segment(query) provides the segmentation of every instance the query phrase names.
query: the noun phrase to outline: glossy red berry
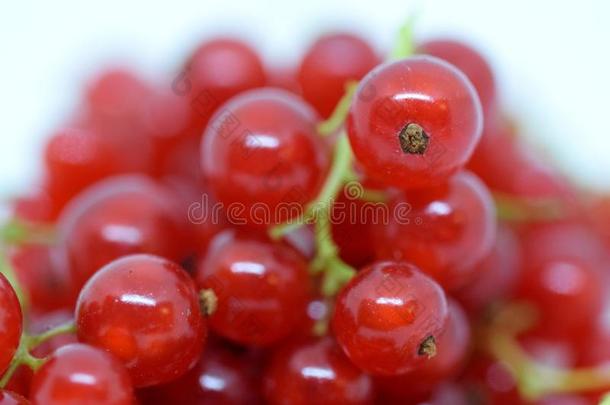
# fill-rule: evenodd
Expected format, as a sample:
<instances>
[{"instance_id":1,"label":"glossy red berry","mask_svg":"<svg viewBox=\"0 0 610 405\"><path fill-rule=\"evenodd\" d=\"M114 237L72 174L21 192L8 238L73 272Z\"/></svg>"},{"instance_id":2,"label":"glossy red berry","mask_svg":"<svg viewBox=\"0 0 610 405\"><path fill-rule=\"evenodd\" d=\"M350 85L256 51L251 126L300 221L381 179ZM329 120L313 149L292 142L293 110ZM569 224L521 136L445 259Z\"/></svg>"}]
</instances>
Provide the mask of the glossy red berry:
<instances>
[{"instance_id":1,"label":"glossy red berry","mask_svg":"<svg viewBox=\"0 0 610 405\"><path fill-rule=\"evenodd\" d=\"M494 75L490 65L480 52L468 44L452 39L432 39L419 44L418 48L418 52L430 55L444 60L452 64L465 74L471 82L476 90L481 102L482 107L486 118L491 116L496 112L497 96L497 90Z\"/></svg>"},{"instance_id":2,"label":"glossy red berry","mask_svg":"<svg viewBox=\"0 0 610 405\"><path fill-rule=\"evenodd\" d=\"M208 348L194 368L176 381L147 390L144 394L143 405L164 405L170 403L177 403L198 405L219 404L233 405L246 404L262 404L262 394L259 380L255 375L253 367L245 353L237 354L219 345L216 347Z\"/></svg>"},{"instance_id":3,"label":"glossy red berry","mask_svg":"<svg viewBox=\"0 0 610 405\"><path fill-rule=\"evenodd\" d=\"M269 404L289 404L294 405L315 403L320 404L340 404L351 405L372 403L373 395L373 385L370 377L353 365L345 356L340 347L329 336L321 339L300 341L280 349L275 353L265 374L264 386L266 398Z\"/></svg>"},{"instance_id":4,"label":"glossy red berry","mask_svg":"<svg viewBox=\"0 0 610 405\"><path fill-rule=\"evenodd\" d=\"M204 135L201 150L201 160L204 173L215 196L227 208L230 220L235 224L266 225L283 222L302 213L304 205L316 196L324 180L329 164L329 144L316 134L317 117L311 108L298 97L285 91L276 89L260 89L241 94L224 105L212 119Z\"/></svg>"},{"instance_id":5,"label":"glossy red berry","mask_svg":"<svg viewBox=\"0 0 610 405\"><path fill-rule=\"evenodd\" d=\"M381 61L369 44L357 36L346 33L336 33L323 36L313 43L304 56L299 68L298 79L304 98L316 109L322 117L327 117L331 114L346 90L346 84L350 81L356 81L361 79Z\"/></svg>"},{"instance_id":6,"label":"glossy red berry","mask_svg":"<svg viewBox=\"0 0 610 405\"><path fill-rule=\"evenodd\" d=\"M212 289L217 297L217 309L209 318L210 328L221 336L242 344L259 346L270 345L288 336L304 321L310 289L306 263L300 256L287 247L253 239L239 238L231 230L220 234L213 240L206 258L200 263L197 274L197 285L203 289Z\"/></svg>"},{"instance_id":7,"label":"glossy red berry","mask_svg":"<svg viewBox=\"0 0 610 405\"><path fill-rule=\"evenodd\" d=\"M184 235L181 214L186 218L186 213L180 211L176 202L166 189L146 178L135 176L124 176L105 180L84 191L66 208L59 221L59 246L54 258L58 267L67 266L73 276L75 284L81 285L102 266L121 256L134 253L146 253L155 254L177 261L182 259Z\"/></svg>"},{"instance_id":8,"label":"glossy red berry","mask_svg":"<svg viewBox=\"0 0 610 405\"><path fill-rule=\"evenodd\" d=\"M30 401L24 397L16 393L9 391L4 390L0 390L0 405L29 405Z\"/></svg>"},{"instance_id":9,"label":"glossy red berry","mask_svg":"<svg viewBox=\"0 0 610 405\"><path fill-rule=\"evenodd\" d=\"M449 301L447 326L438 339L438 351L436 356L416 370L397 376L375 378L375 387L383 393L392 397L407 399L414 398L433 392L438 385L459 375L464 366L471 341L471 335L469 322L465 312L455 301Z\"/></svg>"},{"instance_id":10,"label":"glossy red berry","mask_svg":"<svg viewBox=\"0 0 610 405\"><path fill-rule=\"evenodd\" d=\"M482 111L476 92L464 74L451 65L437 58L426 56L419 56L381 65L372 71L361 81L353 101L347 122L349 139L356 158L370 177L386 184L406 188L422 187L440 182L463 167L471 155L481 135L482 125Z\"/></svg>"},{"instance_id":11,"label":"glossy red berry","mask_svg":"<svg viewBox=\"0 0 610 405\"><path fill-rule=\"evenodd\" d=\"M332 320L332 327L338 342L353 363L368 373L382 375L397 375L422 367L436 355L437 341L445 329L447 318L447 304L445 294L440 286L414 266L404 262L376 262L362 269L340 293L335 304L335 310Z\"/></svg>"},{"instance_id":12,"label":"glossy red berry","mask_svg":"<svg viewBox=\"0 0 610 405\"><path fill-rule=\"evenodd\" d=\"M592 325L602 312L605 290L603 286L604 277L599 267L589 261L559 256L538 264L526 265L521 277L516 293L517 297L533 304L539 312L537 327L557 336L575 336L588 335Z\"/></svg>"},{"instance_id":13,"label":"glossy red berry","mask_svg":"<svg viewBox=\"0 0 610 405\"><path fill-rule=\"evenodd\" d=\"M126 369L113 356L93 347L82 344L72 344L58 349L35 374L32 383L30 396L34 405L79 405L83 404L108 405L133 405L133 388Z\"/></svg>"},{"instance_id":14,"label":"glossy red berry","mask_svg":"<svg viewBox=\"0 0 610 405\"><path fill-rule=\"evenodd\" d=\"M191 100L192 116L194 125L201 131L207 121L217 108L232 97L245 91L265 85L266 77L262 63L255 51L246 44L238 40L227 38L219 38L201 44L192 54L186 64L183 71L177 76L172 85L173 90Z\"/></svg>"},{"instance_id":15,"label":"glossy red berry","mask_svg":"<svg viewBox=\"0 0 610 405\"><path fill-rule=\"evenodd\" d=\"M1 272L0 275L0 375L2 375L9 365L16 351L20 341L23 325L22 311L17 297L11 285Z\"/></svg>"},{"instance_id":16,"label":"glossy red berry","mask_svg":"<svg viewBox=\"0 0 610 405\"><path fill-rule=\"evenodd\" d=\"M468 284L477 277L477 265L491 250L495 238L496 220L494 204L491 196L482 182L475 176L467 172L460 172L449 179L445 184L431 188L404 192L397 195L389 203L390 209L389 222L375 227L375 245L378 258L409 261L434 278L446 289L455 290Z\"/></svg>"},{"instance_id":17,"label":"glossy red berry","mask_svg":"<svg viewBox=\"0 0 610 405\"><path fill-rule=\"evenodd\" d=\"M198 296L194 283L183 269L170 261L151 255L131 255L112 262L103 268L83 287L77 303L76 312L77 334L80 341L102 348L119 358L127 368L136 387L160 384L177 378L185 373L196 363L202 350L206 334L206 326L201 314Z\"/></svg>"}]
</instances>

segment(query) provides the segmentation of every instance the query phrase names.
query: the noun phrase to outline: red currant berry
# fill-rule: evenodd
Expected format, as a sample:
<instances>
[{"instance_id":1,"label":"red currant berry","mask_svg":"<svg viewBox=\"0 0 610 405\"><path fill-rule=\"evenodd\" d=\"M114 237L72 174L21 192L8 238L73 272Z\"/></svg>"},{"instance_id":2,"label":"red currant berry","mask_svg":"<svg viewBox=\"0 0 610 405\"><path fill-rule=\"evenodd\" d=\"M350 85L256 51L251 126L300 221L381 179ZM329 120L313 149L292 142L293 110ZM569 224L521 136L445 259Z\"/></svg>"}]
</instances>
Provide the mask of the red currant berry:
<instances>
[{"instance_id":1,"label":"red currant berry","mask_svg":"<svg viewBox=\"0 0 610 405\"><path fill-rule=\"evenodd\" d=\"M164 405L170 403L195 404L224 404L228 405L251 404L261 404L260 383L252 371L252 366L246 357L238 355L219 345L218 347L208 348L195 367L185 375L171 383L149 389L144 394L144 405Z\"/></svg>"},{"instance_id":2,"label":"red currant berry","mask_svg":"<svg viewBox=\"0 0 610 405\"><path fill-rule=\"evenodd\" d=\"M497 101L495 78L491 67L486 59L476 50L469 45L465 43L451 39L436 39L423 42L418 47L418 52L427 54L444 60L452 64L465 74L471 82L476 90L481 102L482 107L486 118L491 116L495 113Z\"/></svg>"},{"instance_id":3,"label":"red currant berry","mask_svg":"<svg viewBox=\"0 0 610 405\"><path fill-rule=\"evenodd\" d=\"M370 72L361 82L355 95L347 121L349 139L355 156L370 177L386 184L406 188L428 186L442 181L465 165L472 153L481 135L482 123L482 112L476 92L464 74L451 65L437 58L426 56L420 56L382 65Z\"/></svg>"},{"instance_id":4,"label":"red currant berry","mask_svg":"<svg viewBox=\"0 0 610 405\"><path fill-rule=\"evenodd\" d=\"M391 397L406 398L416 397L430 393L441 383L459 375L463 368L471 341L471 335L469 321L463 309L455 301L449 301L448 323L445 330L439 338L438 344L439 348L437 356L416 370L398 376L386 377L375 377L375 387Z\"/></svg>"},{"instance_id":5,"label":"red currant berry","mask_svg":"<svg viewBox=\"0 0 610 405\"><path fill-rule=\"evenodd\" d=\"M0 390L0 405L29 405L30 401L18 394L10 391Z\"/></svg>"},{"instance_id":6,"label":"red currant berry","mask_svg":"<svg viewBox=\"0 0 610 405\"><path fill-rule=\"evenodd\" d=\"M354 35L346 33L337 33L323 36L316 41L308 50L304 56L299 69L298 78L304 98L316 108L322 117L329 117L345 92L347 83L352 80L359 80L381 62L371 47L362 39Z\"/></svg>"},{"instance_id":7,"label":"red currant berry","mask_svg":"<svg viewBox=\"0 0 610 405\"><path fill-rule=\"evenodd\" d=\"M232 97L247 90L264 86L266 81L264 69L260 59L253 49L243 42L234 39L224 38L220 38L203 43L196 49L187 62L183 72L176 79L173 84L174 91L187 96L191 101L193 123L201 133L207 121L217 108Z\"/></svg>"},{"instance_id":8,"label":"red currant berry","mask_svg":"<svg viewBox=\"0 0 610 405\"><path fill-rule=\"evenodd\" d=\"M279 350L275 353L265 374L265 394L269 404L289 404L294 405L315 403L320 404L372 404L373 392L373 385L370 377L354 366L337 345L329 336L318 340L309 340L291 344Z\"/></svg>"},{"instance_id":9,"label":"red currant berry","mask_svg":"<svg viewBox=\"0 0 610 405\"><path fill-rule=\"evenodd\" d=\"M445 294L439 285L411 264L396 262L377 262L361 270L340 293L337 299L332 322L332 327L338 342L352 362L366 372L381 375L397 375L422 367L436 355L437 341L444 331L447 319L447 304Z\"/></svg>"},{"instance_id":10,"label":"red currant berry","mask_svg":"<svg viewBox=\"0 0 610 405\"><path fill-rule=\"evenodd\" d=\"M182 375L195 364L201 353L206 333L206 326L202 317L197 291L193 282L182 268L167 260L150 255L132 255L114 261L103 268L85 285L78 299L76 310L77 333L80 341L105 349L124 362L136 387L154 385L170 381Z\"/></svg>"},{"instance_id":11,"label":"red currant berry","mask_svg":"<svg viewBox=\"0 0 610 405\"><path fill-rule=\"evenodd\" d=\"M58 203L55 202L47 189L43 187L38 187L23 195L19 196L14 200L12 202L12 213L14 217L24 220L36 223L46 223L55 221L61 208Z\"/></svg>"},{"instance_id":12,"label":"red currant berry","mask_svg":"<svg viewBox=\"0 0 610 405\"><path fill-rule=\"evenodd\" d=\"M21 308L17 297L11 285L1 272L0 275L0 375L2 375L9 365L19 345L23 326L23 321Z\"/></svg>"},{"instance_id":13,"label":"red currant berry","mask_svg":"<svg viewBox=\"0 0 610 405\"><path fill-rule=\"evenodd\" d=\"M587 336L593 324L601 313L603 306L603 298L605 291L601 270L592 263L588 261L558 256L556 258L531 266L526 263L526 267L522 273L521 279L516 292L517 297L530 302L534 304L539 313L537 329L546 331L556 336Z\"/></svg>"},{"instance_id":14,"label":"red currant berry","mask_svg":"<svg viewBox=\"0 0 610 405\"><path fill-rule=\"evenodd\" d=\"M239 238L230 230L220 234L212 241L207 257L200 264L197 275L198 286L203 289L212 289L217 297L217 308L209 319L211 329L220 335L239 343L258 346L272 344L288 336L305 320L306 307L310 293L307 266L303 259L289 248L259 240Z\"/></svg>"},{"instance_id":15,"label":"red currant berry","mask_svg":"<svg viewBox=\"0 0 610 405\"><path fill-rule=\"evenodd\" d=\"M41 245L23 245L12 249L10 253L10 260L19 281L28 294L29 303L33 310L43 312L72 307L78 293L73 284L69 272L64 268L59 268L52 263L50 247Z\"/></svg>"},{"instance_id":16,"label":"red currant berry","mask_svg":"<svg viewBox=\"0 0 610 405\"><path fill-rule=\"evenodd\" d=\"M85 95L85 105L81 115L77 120L76 125L96 136L102 137L104 142L112 149L113 163L121 173L130 172L150 172L152 163L152 142L144 131L146 126L146 111L153 93L152 87L133 72L119 68L109 70L96 77L89 86ZM135 149L139 153L132 153Z\"/></svg>"},{"instance_id":17,"label":"red currant berry","mask_svg":"<svg viewBox=\"0 0 610 405\"><path fill-rule=\"evenodd\" d=\"M30 396L34 404L55 405L78 405L82 404L111 405L131 405L134 399L132 386L126 369L112 356L101 350L82 344L72 344L58 349L35 374L32 383Z\"/></svg>"},{"instance_id":18,"label":"red currant berry","mask_svg":"<svg viewBox=\"0 0 610 405\"><path fill-rule=\"evenodd\" d=\"M461 172L451 177L444 185L401 193L390 201L390 215L388 224L380 224L374 228L375 234L375 244L378 258L410 261L437 280L445 288L452 291L464 286L476 278L477 265L492 248L496 230L496 220L493 200L483 183L475 176L467 172Z\"/></svg>"},{"instance_id":19,"label":"red currant berry","mask_svg":"<svg viewBox=\"0 0 610 405\"><path fill-rule=\"evenodd\" d=\"M493 191L523 198L561 198L572 197L573 192L571 186L559 173L533 153L530 145L525 144L515 131L515 127L507 120L498 119L486 123L485 133L468 164L468 168L480 177L486 184ZM519 170L515 170L518 166Z\"/></svg>"},{"instance_id":20,"label":"red currant berry","mask_svg":"<svg viewBox=\"0 0 610 405\"><path fill-rule=\"evenodd\" d=\"M184 235L177 203L166 189L143 177L127 176L108 179L89 188L79 195L64 211L59 221L60 244L54 258L59 268L66 262L76 284L81 285L102 266L121 256L134 253L145 253L156 254L177 261L182 259Z\"/></svg>"},{"instance_id":21,"label":"red currant berry","mask_svg":"<svg viewBox=\"0 0 610 405\"><path fill-rule=\"evenodd\" d=\"M483 309L493 301L505 298L511 295L519 278L522 267L522 254L519 242L514 232L506 225L499 225L494 246L487 256L476 266L476 277L456 293L456 297L460 303L473 313Z\"/></svg>"},{"instance_id":22,"label":"red currant berry","mask_svg":"<svg viewBox=\"0 0 610 405\"><path fill-rule=\"evenodd\" d=\"M101 179L119 171L110 144L101 136L96 136L83 130L73 129L66 129L59 132L49 139L45 150L46 182L47 187L55 202L61 206L65 205L68 201L84 188Z\"/></svg>"},{"instance_id":23,"label":"red currant berry","mask_svg":"<svg viewBox=\"0 0 610 405\"><path fill-rule=\"evenodd\" d=\"M316 115L309 106L296 96L285 91L276 89L260 89L241 94L224 105L211 121L203 137L201 156L203 171L215 196L228 208L231 221L236 224L266 225L284 222L300 214L303 209L302 205L313 199L320 189L329 165L329 145L316 134Z\"/></svg>"},{"instance_id":24,"label":"red currant berry","mask_svg":"<svg viewBox=\"0 0 610 405\"><path fill-rule=\"evenodd\" d=\"M375 239L374 225L378 220L377 215L379 211L374 207L370 201L366 201L356 196L349 195L350 191L346 188L338 197L334 203L331 211L332 233L332 237L339 248L340 256L344 261L354 267L359 268L375 260Z\"/></svg>"}]
</instances>

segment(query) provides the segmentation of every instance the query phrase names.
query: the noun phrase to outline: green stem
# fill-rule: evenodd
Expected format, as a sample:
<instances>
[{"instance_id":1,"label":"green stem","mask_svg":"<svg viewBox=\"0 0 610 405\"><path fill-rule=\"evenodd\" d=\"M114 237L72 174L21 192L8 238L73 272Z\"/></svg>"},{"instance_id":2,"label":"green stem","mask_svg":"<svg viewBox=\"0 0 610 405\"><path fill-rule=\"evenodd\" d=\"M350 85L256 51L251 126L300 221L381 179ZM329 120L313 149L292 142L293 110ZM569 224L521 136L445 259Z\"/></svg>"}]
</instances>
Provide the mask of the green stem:
<instances>
[{"instance_id":1,"label":"green stem","mask_svg":"<svg viewBox=\"0 0 610 405\"><path fill-rule=\"evenodd\" d=\"M346 85L344 94L338 103L330 117L318 125L318 131L320 135L327 136L332 134L339 130L347 117L353 96L357 88L358 82L356 81L349 81Z\"/></svg>"},{"instance_id":2,"label":"green stem","mask_svg":"<svg viewBox=\"0 0 610 405\"><path fill-rule=\"evenodd\" d=\"M72 334L76 333L76 326L73 321L69 321L37 335L27 336L28 349L31 350L37 347L43 343L59 335L66 334Z\"/></svg>"},{"instance_id":3,"label":"green stem","mask_svg":"<svg viewBox=\"0 0 610 405\"><path fill-rule=\"evenodd\" d=\"M566 208L562 201L556 199L542 198L524 198L512 196L504 193L494 192L494 198L497 210L497 215L500 220L514 222L545 221L551 221L563 218L566 214Z\"/></svg>"},{"instance_id":4,"label":"green stem","mask_svg":"<svg viewBox=\"0 0 610 405\"><path fill-rule=\"evenodd\" d=\"M415 22L415 17L410 17L402 27L401 27L396 40L395 45L390 55L389 59L391 60L402 59L410 56L414 53L415 49L413 31L414 26Z\"/></svg>"},{"instance_id":5,"label":"green stem","mask_svg":"<svg viewBox=\"0 0 610 405\"><path fill-rule=\"evenodd\" d=\"M538 363L535 359L531 358L521 346L516 338L517 334L523 332L525 325L531 321L531 316L522 311L521 308L513 306L502 312L496 317L487 335L486 346L491 355L507 366L508 370L516 381L518 390L524 398L534 401L551 394L580 393L601 390L610 388L610 370L606 367L596 367L568 369L553 367ZM522 315L529 319L517 326L511 321L518 318L522 320Z\"/></svg>"},{"instance_id":6,"label":"green stem","mask_svg":"<svg viewBox=\"0 0 610 405\"><path fill-rule=\"evenodd\" d=\"M52 244L56 241L55 228L51 225L30 223L17 218L13 218L0 227L0 243L7 245L36 244Z\"/></svg>"},{"instance_id":7,"label":"green stem","mask_svg":"<svg viewBox=\"0 0 610 405\"><path fill-rule=\"evenodd\" d=\"M335 146L332 165L328 176L320 192L314 201L308 204L302 217L292 221L272 227L269 231L270 237L275 240L279 239L289 232L306 224L316 223L318 218L324 211L329 211L346 178L351 172L352 153L346 133L342 133L339 137Z\"/></svg>"},{"instance_id":8,"label":"green stem","mask_svg":"<svg viewBox=\"0 0 610 405\"><path fill-rule=\"evenodd\" d=\"M43 343L61 334L76 333L76 327L74 322L70 321L37 335L29 335L25 333L22 334L18 348L7 370L0 380L0 389L5 387L12 377L19 366L24 365L35 371L45 363L46 359L34 357L30 352Z\"/></svg>"}]
</instances>

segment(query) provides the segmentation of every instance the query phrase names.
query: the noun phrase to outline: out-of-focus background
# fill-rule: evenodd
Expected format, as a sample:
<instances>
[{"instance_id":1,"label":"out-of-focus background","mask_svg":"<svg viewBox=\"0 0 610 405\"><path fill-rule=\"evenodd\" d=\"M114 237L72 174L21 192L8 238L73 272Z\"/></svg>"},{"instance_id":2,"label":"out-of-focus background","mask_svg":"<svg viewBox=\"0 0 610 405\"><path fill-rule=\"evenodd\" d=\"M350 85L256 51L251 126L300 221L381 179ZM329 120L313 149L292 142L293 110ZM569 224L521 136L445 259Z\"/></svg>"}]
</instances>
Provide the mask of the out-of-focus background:
<instances>
[{"instance_id":1,"label":"out-of-focus background","mask_svg":"<svg viewBox=\"0 0 610 405\"><path fill-rule=\"evenodd\" d=\"M374 1L334 0L312 0L296 2L281 0L201 1L177 0L169 2L107 0L93 5L89 2L60 0L47 2L26 1L4 2L0 8L0 195L5 196L27 188L38 172L42 140L67 118L76 105L79 94L86 79L106 66L120 64L137 68L152 78L175 70L180 60L202 39L220 33L234 33L256 45L269 66L295 64L309 42L322 32L343 29L363 33L380 50L390 49L397 30L407 17L414 13L417 17L416 32L418 38L450 34L474 42L491 60L496 70L507 109L521 121L524 134L556 161L565 172L587 186L610 190L610 132L608 122L610 102L610 53L607 48L610 37L610 2L602 0L558 1L515 0L508 2L481 0Z\"/></svg>"}]
</instances>

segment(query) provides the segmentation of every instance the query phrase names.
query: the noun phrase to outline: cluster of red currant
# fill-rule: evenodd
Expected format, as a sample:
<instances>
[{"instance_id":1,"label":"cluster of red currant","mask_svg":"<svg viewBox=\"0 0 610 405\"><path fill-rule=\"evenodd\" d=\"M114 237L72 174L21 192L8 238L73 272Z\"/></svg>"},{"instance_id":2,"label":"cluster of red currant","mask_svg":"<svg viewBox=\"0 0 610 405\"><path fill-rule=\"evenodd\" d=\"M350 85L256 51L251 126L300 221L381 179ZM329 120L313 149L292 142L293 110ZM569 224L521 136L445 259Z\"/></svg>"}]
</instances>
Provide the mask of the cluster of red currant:
<instances>
[{"instance_id":1,"label":"cluster of red currant","mask_svg":"<svg viewBox=\"0 0 610 405\"><path fill-rule=\"evenodd\" d=\"M239 40L221 38L205 42L190 55L175 78L156 87L123 68L107 71L88 84L78 111L46 144L42 185L12 202L12 216L0 229L0 404L343 404L597 404L610 387L610 334L605 299L610 240L610 199L583 193L530 151L501 109L493 72L485 59L468 45L449 39L413 44L410 24L406 25L386 63L365 41L351 34L324 35L310 47L295 70L265 69L257 53Z\"/></svg>"}]
</instances>

